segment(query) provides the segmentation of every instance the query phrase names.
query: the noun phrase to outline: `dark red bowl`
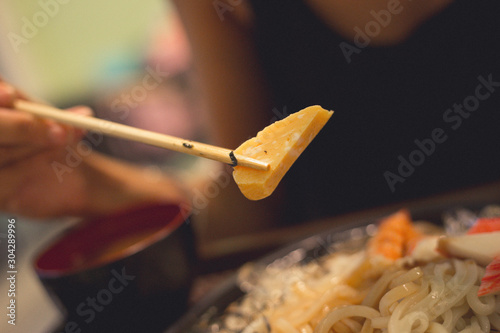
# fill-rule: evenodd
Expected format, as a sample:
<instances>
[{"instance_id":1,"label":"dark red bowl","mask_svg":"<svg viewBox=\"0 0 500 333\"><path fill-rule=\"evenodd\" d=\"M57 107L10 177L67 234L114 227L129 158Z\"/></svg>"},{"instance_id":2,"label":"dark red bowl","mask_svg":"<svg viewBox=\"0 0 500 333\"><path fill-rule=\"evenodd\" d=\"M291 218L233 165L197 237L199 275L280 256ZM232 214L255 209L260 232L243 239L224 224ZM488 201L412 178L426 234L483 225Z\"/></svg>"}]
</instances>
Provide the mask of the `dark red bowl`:
<instances>
[{"instance_id":1,"label":"dark red bowl","mask_svg":"<svg viewBox=\"0 0 500 333\"><path fill-rule=\"evenodd\" d=\"M82 222L76 227L61 235L38 255L34 262L35 271L51 297L65 315L65 321L55 332L160 332L167 327L185 311L190 288L194 276L195 252L195 241L189 218L189 210L180 204L143 206L112 215Z\"/></svg>"}]
</instances>

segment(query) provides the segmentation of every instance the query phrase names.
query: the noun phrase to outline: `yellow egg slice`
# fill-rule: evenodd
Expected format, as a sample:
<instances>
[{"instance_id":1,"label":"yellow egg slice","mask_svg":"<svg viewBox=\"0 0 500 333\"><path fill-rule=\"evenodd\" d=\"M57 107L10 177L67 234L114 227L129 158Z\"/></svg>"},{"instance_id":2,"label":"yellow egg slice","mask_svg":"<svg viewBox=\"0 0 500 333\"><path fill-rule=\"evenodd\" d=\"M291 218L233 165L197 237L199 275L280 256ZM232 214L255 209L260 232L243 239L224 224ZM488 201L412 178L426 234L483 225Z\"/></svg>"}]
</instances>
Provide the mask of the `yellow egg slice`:
<instances>
[{"instance_id":1,"label":"yellow egg slice","mask_svg":"<svg viewBox=\"0 0 500 333\"><path fill-rule=\"evenodd\" d=\"M268 126L258 133L256 137L249 139L237 148L234 153L254 158L270 164L269 169L264 171L241 166L234 166L233 177L241 192L250 200L260 200L270 195L275 189L283 177L295 161L323 127L334 112L328 111L319 106L310 106Z\"/></svg>"}]
</instances>

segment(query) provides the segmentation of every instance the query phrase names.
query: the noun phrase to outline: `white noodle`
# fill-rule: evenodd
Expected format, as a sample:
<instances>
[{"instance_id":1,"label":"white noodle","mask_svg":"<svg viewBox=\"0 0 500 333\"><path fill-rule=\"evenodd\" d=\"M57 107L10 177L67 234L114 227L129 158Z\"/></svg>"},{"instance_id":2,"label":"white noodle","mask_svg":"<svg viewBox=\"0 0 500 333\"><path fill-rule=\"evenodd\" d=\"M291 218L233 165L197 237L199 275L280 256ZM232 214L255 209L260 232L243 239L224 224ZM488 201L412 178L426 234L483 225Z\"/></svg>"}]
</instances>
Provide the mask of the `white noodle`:
<instances>
[{"instance_id":1,"label":"white noodle","mask_svg":"<svg viewBox=\"0 0 500 333\"><path fill-rule=\"evenodd\" d=\"M491 326L500 331L500 316L498 313L494 313L490 315L489 314L488 318L490 322Z\"/></svg>"},{"instance_id":2,"label":"white noodle","mask_svg":"<svg viewBox=\"0 0 500 333\"><path fill-rule=\"evenodd\" d=\"M353 317L362 317L372 319L380 316L380 313L376 310L372 308L366 306L360 305L353 305L349 306L340 307L329 313L326 317L321 320L313 332L318 333L328 333L331 327L337 322L344 318Z\"/></svg>"},{"instance_id":3,"label":"white noodle","mask_svg":"<svg viewBox=\"0 0 500 333\"><path fill-rule=\"evenodd\" d=\"M389 322L390 316L386 316L384 317L380 317L371 319L371 327L379 329L385 328L387 327Z\"/></svg>"},{"instance_id":4,"label":"white noodle","mask_svg":"<svg viewBox=\"0 0 500 333\"><path fill-rule=\"evenodd\" d=\"M421 268L417 266L406 272L397 277L394 277L389 287L389 288L393 288L397 286L402 285L406 283L412 282L422 277L423 276L423 272Z\"/></svg>"},{"instance_id":5,"label":"white noodle","mask_svg":"<svg viewBox=\"0 0 500 333\"><path fill-rule=\"evenodd\" d=\"M435 322L431 322L427 331L430 333L448 333L449 331L442 325Z\"/></svg>"},{"instance_id":6,"label":"white noodle","mask_svg":"<svg viewBox=\"0 0 500 333\"><path fill-rule=\"evenodd\" d=\"M481 301L477 294L479 287L477 286L472 286L470 290L466 295L468 303L473 311L477 314L485 316L492 313L495 308L495 297L492 295L481 297Z\"/></svg>"},{"instance_id":7,"label":"white noodle","mask_svg":"<svg viewBox=\"0 0 500 333\"><path fill-rule=\"evenodd\" d=\"M482 332L490 332L491 326L490 321L489 321L487 316L476 316L477 320Z\"/></svg>"},{"instance_id":8,"label":"white noodle","mask_svg":"<svg viewBox=\"0 0 500 333\"><path fill-rule=\"evenodd\" d=\"M379 310L382 316L387 316L394 311L390 311L390 308L397 305L398 301L408 296L413 294L419 290L419 286L414 283L405 283L407 284L400 285L392 289L386 293L381 299L379 303Z\"/></svg>"},{"instance_id":9,"label":"white noodle","mask_svg":"<svg viewBox=\"0 0 500 333\"><path fill-rule=\"evenodd\" d=\"M387 270L377 282L373 285L368 294L363 301L362 305L373 307L379 302L385 291L385 290L392 280L397 277L404 273L403 271Z\"/></svg>"},{"instance_id":10,"label":"white noodle","mask_svg":"<svg viewBox=\"0 0 500 333\"><path fill-rule=\"evenodd\" d=\"M322 264L314 262L304 266L278 267L267 268L241 303L231 308L236 318L245 317L248 323L243 333L424 333L464 333L489 332L493 329L500 331L500 296L477 296L479 285L485 270L470 260L448 259L437 262L432 262L406 269L401 266L403 261L394 263L384 268L379 267L367 276L369 282L364 282L355 288L347 284L347 275L339 279L339 270L355 272L354 267L347 267L351 257L357 260L350 260L359 266L359 258L365 254L361 251L353 255L333 254Z\"/></svg>"},{"instance_id":11,"label":"white noodle","mask_svg":"<svg viewBox=\"0 0 500 333\"><path fill-rule=\"evenodd\" d=\"M280 331L284 333L300 333L293 325L286 320L282 318L279 318L276 322L275 327Z\"/></svg>"},{"instance_id":12,"label":"white noodle","mask_svg":"<svg viewBox=\"0 0 500 333\"><path fill-rule=\"evenodd\" d=\"M341 322L349 328L350 332L358 332L361 330L362 326L361 324L353 319L349 318L345 318L347 319L343 319Z\"/></svg>"},{"instance_id":13,"label":"white noodle","mask_svg":"<svg viewBox=\"0 0 500 333\"><path fill-rule=\"evenodd\" d=\"M468 311L469 309L468 305L464 302L463 304L459 306L452 309L452 321L446 326L447 328L450 332L459 325L457 324Z\"/></svg>"}]
</instances>

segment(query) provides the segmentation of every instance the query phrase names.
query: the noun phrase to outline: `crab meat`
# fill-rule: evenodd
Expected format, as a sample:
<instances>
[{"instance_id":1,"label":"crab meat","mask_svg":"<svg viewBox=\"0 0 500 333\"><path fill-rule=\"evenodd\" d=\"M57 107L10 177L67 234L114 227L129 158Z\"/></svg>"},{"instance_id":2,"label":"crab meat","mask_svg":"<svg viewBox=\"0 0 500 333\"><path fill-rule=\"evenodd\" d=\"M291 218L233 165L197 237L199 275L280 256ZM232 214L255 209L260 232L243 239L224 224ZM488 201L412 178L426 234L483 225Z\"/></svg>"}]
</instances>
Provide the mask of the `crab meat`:
<instances>
[{"instance_id":1,"label":"crab meat","mask_svg":"<svg viewBox=\"0 0 500 333\"><path fill-rule=\"evenodd\" d=\"M486 267L486 271L481 281L480 287L478 291L478 296L483 296L491 294L496 294L500 293L500 256L496 256L492 262Z\"/></svg>"},{"instance_id":2,"label":"crab meat","mask_svg":"<svg viewBox=\"0 0 500 333\"><path fill-rule=\"evenodd\" d=\"M437 249L437 245L439 241L440 236L434 235L436 236L426 236L419 240L416 244L414 248L409 252L409 256L414 260L426 262L438 259L443 257L441 253Z\"/></svg>"},{"instance_id":3,"label":"crab meat","mask_svg":"<svg viewBox=\"0 0 500 333\"><path fill-rule=\"evenodd\" d=\"M474 224L467 232L467 234L487 233L489 232L500 231L500 217L493 217L491 218L479 218Z\"/></svg>"},{"instance_id":4,"label":"crab meat","mask_svg":"<svg viewBox=\"0 0 500 333\"><path fill-rule=\"evenodd\" d=\"M500 254L500 231L493 232L481 233L456 236L445 236L440 238L438 242L438 248L439 252L446 256L448 256L474 260L479 264L485 266L489 264L494 258L496 256Z\"/></svg>"}]
</instances>

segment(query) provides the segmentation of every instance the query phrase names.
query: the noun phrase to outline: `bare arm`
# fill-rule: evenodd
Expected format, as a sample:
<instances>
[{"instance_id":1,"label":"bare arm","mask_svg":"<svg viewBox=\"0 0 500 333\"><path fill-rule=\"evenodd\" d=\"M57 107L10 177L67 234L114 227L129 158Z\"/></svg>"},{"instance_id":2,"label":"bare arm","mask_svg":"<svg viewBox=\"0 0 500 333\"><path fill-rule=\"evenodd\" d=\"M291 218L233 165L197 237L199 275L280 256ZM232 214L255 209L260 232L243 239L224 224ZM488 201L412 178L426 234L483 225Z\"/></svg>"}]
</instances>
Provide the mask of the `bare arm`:
<instances>
[{"instance_id":1,"label":"bare arm","mask_svg":"<svg viewBox=\"0 0 500 333\"><path fill-rule=\"evenodd\" d=\"M258 61L252 35L251 15L245 1L224 1L231 9L224 12L222 21L212 0L172 0L176 5L186 30L191 45L195 69L200 81L205 100L208 104L212 132L215 144L229 148L235 148L269 124L272 118L271 111L273 106L269 94L269 90ZM221 173L225 179L230 178L228 182L215 182L222 185L218 190L218 195L212 198L207 209L201 210L207 222L201 226L200 238L202 242L243 233L254 232L271 227L278 222L280 194L279 189L270 198L259 201L251 201L245 198L231 179L232 169L228 168ZM198 193L204 190L203 185Z\"/></svg>"},{"instance_id":2,"label":"bare arm","mask_svg":"<svg viewBox=\"0 0 500 333\"><path fill-rule=\"evenodd\" d=\"M241 13L245 14L247 9L244 0L231 7L232 11L223 12L223 21L217 11L212 0L173 0L184 24L191 44L195 68L200 79L205 99L208 105L215 143L230 148L236 148L244 141L255 134L270 122L270 112L272 108L265 81L262 76L255 52L251 34L251 22L243 22Z\"/></svg>"}]
</instances>

